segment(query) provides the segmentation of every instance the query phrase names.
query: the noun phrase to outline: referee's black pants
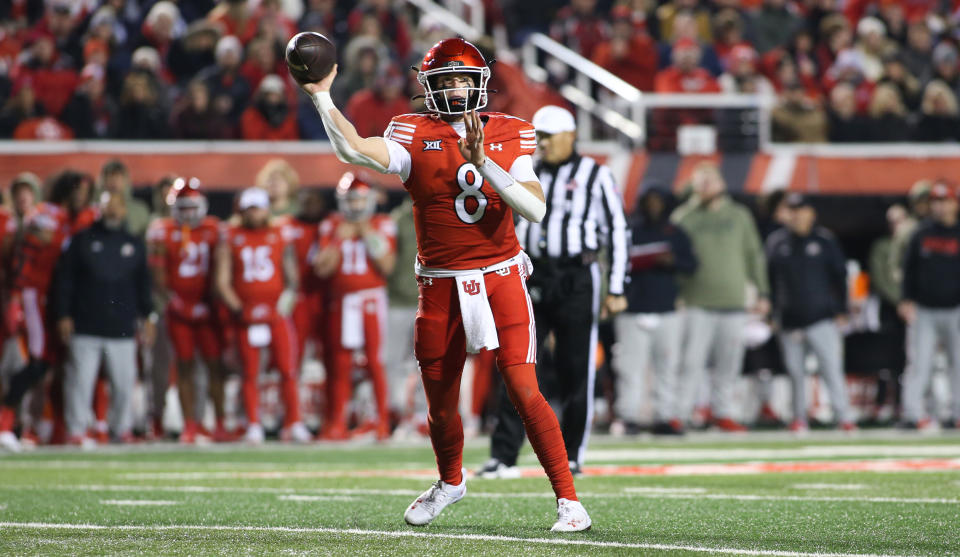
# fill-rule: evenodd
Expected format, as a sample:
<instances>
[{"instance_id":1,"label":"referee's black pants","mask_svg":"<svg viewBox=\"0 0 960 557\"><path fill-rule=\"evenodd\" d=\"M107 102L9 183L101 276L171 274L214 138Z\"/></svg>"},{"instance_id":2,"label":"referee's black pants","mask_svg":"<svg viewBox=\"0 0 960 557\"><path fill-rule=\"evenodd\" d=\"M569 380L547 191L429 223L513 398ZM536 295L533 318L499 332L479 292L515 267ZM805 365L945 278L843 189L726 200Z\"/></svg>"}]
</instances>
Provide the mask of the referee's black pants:
<instances>
[{"instance_id":1,"label":"referee's black pants","mask_svg":"<svg viewBox=\"0 0 960 557\"><path fill-rule=\"evenodd\" d=\"M593 417L593 396L596 364L597 320L599 305L599 268L596 262L586 265L562 266L538 264L535 261L533 274L527 283L533 303L536 324L538 359L537 370L538 382L545 395L548 400L558 402L559 419L569 461L581 463ZM501 385L497 412L498 420L491 439L491 456L508 465L515 465L525 435L521 419L510 400L505 387ZM545 341L550 332L554 332L554 348L551 360L553 365L542 365Z\"/></svg>"}]
</instances>

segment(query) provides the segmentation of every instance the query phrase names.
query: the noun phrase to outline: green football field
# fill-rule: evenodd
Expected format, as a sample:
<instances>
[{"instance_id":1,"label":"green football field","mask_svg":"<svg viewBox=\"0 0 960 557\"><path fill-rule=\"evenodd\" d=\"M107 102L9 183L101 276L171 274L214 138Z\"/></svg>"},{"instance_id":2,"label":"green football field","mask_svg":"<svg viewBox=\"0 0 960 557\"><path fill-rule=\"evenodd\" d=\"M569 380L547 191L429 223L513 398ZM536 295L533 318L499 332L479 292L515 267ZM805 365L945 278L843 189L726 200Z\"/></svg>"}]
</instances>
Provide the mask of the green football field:
<instances>
[{"instance_id":1,"label":"green football field","mask_svg":"<svg viewBox=\"0 0 960 557\"><path fill-rule=\"evenodd\" d=\"M781 433L726 436L699 434L676 440L594 438L585 475L577 480L578 491L595 524L589 532L561 535L548 532L556 516L553 497L528 448L521 461L526 477L515 480L468 479L468 497L446 510L430 527L414 528L403 524L402 511L434 478L432 453L426 441L379 445L363 443L292 446L182 448L172 444L107 447L94 452L47 450L0 456L0 555L102 554L195 555L321 554L326 555L676 555L699 554L758 555L960 555L960 437L953 433L930 436L882 430L849 436L819 432L799 441ZM486 440L468 442L464 463L473 470L486 459Z\"/></svg>"}]
</instances>

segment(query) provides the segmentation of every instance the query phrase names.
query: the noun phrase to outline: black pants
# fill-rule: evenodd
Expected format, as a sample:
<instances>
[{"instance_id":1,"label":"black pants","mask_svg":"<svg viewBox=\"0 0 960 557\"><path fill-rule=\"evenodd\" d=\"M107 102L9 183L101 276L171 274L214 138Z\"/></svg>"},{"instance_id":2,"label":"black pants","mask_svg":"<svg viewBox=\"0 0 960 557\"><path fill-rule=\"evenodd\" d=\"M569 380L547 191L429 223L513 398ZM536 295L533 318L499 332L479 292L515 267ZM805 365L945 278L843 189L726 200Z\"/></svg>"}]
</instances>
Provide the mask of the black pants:
<instances>
[{"instance_id":1,"label":"black pants","mask_svg":"<svg viewBox=\"0 0 960 557\"><path fill-rule=\"evenodd\" d=\"M535 263L534 275L528 280L528 288L533 302L537 334L538 354L542 352L549 333L553 331L555 343L550 365L543 365L544 358L538 355L537 374L541 390L549 384L551 389L543 393L548 399L559 401L560 423L569 460L579 462L592 420L592 400L595 375L595 346L597 339L597 313L595 305L599 296L599 272L597 264L560 267ZM501 385L497 412L498 421L491 439L491 456L509 465L515 465L525 435L521 419L510 400L505 387Z\"/></svg>"}]
</instances>

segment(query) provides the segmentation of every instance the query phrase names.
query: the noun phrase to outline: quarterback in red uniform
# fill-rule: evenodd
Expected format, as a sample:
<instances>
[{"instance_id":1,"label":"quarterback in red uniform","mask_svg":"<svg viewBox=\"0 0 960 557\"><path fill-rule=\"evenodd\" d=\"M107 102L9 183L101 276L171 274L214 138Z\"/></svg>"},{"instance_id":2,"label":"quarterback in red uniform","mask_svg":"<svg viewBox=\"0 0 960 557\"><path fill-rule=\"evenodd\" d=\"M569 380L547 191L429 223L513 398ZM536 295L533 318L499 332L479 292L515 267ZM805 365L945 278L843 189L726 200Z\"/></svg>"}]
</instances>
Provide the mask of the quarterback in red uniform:
<instances>
[{"instance_id":1,"label":"quarterback in red uniform","mask_svg":"<svg viewBox=\"0 0 960 557\"><path fill-rule=\"evenodd\" d=\"M441 479L408 506L403 518L411 525L427 525L448 505L460 500L466 492L462 463L463 430L458 408L461 374L467 351L495 349L499 370L521 417L532 445L551 482L557 499L558 518L552 530L565 532L587 530L592 523L582 504L578 501L557 419L539 390L535 373L536 339L532 306L524 283L531 268L514 232L513 212L538 223L543 218L546 203L530 157L536 148L535 130L528 122L500 113L476 113L486 105L490 68L476 47L462 39L444 39L433 46L424 57L417 78L424 90L427 113L395 116L383 137L363 138L333 104L329 92L337 67L322 81L302 85L314 101L339 159L400 177L411 196L418 243L417 275L420 289L420 300L415 325L415 350L428 403L428 425Z\"/></svg>"},{"instance_id":2,"label":"quarterback in red uniform","mask_svg":"<svg viewBox=\"0 0 960 557\"><path fill-rule=\"evenodd\" d=\"M165 201L170 208L171 216L155 220L146 232L155 289L166 302L165 307L168 332L177 361L177 388L184 421L184 428L179 440L183 443L193 443L197 440L198 428L195 412L195 360L198 350L209 373L208 384L216 419L215 440L224 440L228 437L224 428L224 378L220 358L221 348L211 305L211 283L210 260L215 250L219 235L219 220L215 217L207 215L207 200L199 190L200 182L195 178L179 178L174 181Z\"/></svg>"},{"instance_id":3,"label":"quarterback in red uniform","mask_svg":"<svg viewBox=\"0 0 960 557\"><path fill-rule=\"evenodd\" d=\"M339 213L330 217L321 224L315 267L317 275L326 279L329 299L326 326L329 373L327 377L327 422L322 436L327 439L344 439L348 437L344 409L350 397L355 352L362 348L375 397L378 417L376 436L381 440L390 436L389 404L382 352L386 322L386 281L395 264L396 227L388 215L375 215L376 195L369 185L348 172L341 178L337 191Z\"/></svg>"},{"instance_id":4,"label":"quarterback in red uniform","mask_svg":"<svg viewBox=\"0 0 960 557\"><path fill-rule=\"evenodd\" d=\"M264 432L259 420L259 395L260 349L269 347L273 362L281 375L282 392L286 413L282 438L299 442L311 441L311 435L300 419L298 387L294 366L293 332L288 318L294 301L297 278L296 262L292 247L287 244L281 227L271 224L269 212L270 204L266 189L250 188L240 194L238 206L242 224L225 229L216 253L216 288L223 302L233 315L237 342L243 367L243 398L248 420L245 441L252 443L263 443Z\"/></svg>"}]
</instances>

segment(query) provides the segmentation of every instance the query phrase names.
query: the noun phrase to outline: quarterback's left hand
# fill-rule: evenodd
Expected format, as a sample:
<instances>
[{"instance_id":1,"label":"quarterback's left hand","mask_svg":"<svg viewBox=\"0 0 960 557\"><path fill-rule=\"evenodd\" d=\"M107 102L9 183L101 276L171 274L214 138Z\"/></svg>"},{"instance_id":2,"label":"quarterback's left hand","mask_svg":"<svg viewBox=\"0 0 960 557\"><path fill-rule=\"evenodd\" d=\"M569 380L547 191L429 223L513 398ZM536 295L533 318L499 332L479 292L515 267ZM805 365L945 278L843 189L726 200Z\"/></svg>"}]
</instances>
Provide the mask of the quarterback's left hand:
<instances>
[{"instance_id":1,"label":"quarterback's left hand","mask_svg":"<svg viewBox=\"0 0 960 557\"><path fill-rule=\"evenodd\" d=\"M483 144L484 140L483 124L479 116L474 109L464 114L464 120L466 136L458 140L458 146L462 155L466 161L471 163L478 168L483 165L486 160Z\"/></svg>"}]
</instances>

